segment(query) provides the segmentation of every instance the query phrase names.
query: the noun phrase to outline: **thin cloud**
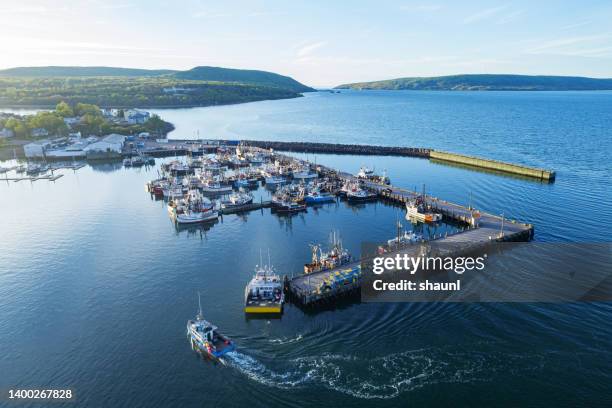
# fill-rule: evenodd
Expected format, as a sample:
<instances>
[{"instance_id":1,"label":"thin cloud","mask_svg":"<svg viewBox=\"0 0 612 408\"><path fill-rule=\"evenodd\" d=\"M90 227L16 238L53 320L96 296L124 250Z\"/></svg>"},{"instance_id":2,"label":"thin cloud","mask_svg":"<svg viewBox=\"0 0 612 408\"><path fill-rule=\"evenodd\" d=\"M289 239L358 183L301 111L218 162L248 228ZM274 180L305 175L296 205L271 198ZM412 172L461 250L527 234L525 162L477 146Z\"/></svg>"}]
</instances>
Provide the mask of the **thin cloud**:
<instances>
[{"instance_id":1,"label":"thin cloud","mask_svg":"<svg viewBox=\"0 0 612 408\"><path fill-rule=\"evenodd\" d=\"M561 30L569 30L582 27L587 25L592 23L591 22L590 20L580 22L571 24L561 27Z\"/></svg>"},{"instance_id":2,"label":"thin cloud","mask_svg":"<svg viewBox=\"0 0 612 408\"><path fill-rule=\"evenodd\" d=\"M24 6L16 5L18 6L0 7L0 13L5 14L39 14L46 13L47 9L43 6L38 5L28 6Z\"/></svg>"},{"instance_id":3,"label":"thin cloud","mask_svg":"<svg viewBox=\"0 0 612 408\"><path fill-rule=\"evenodd\" d=\"M497 15L501 12L507 9L508 7L507 5L503 5L497 7L486 9L476 13L464 18L463 23L468 24L474 23Z\"/></svg>"},{"instance_id":4,"label":"thin cloud","mask_svg":"<svg viewBox=\"0 0 612 408\"><path fill-rule=\"evenodd\" d=\"M441 5L435 4L423 4L419 5L408 5L400 6L400 10L404 11L425 12L433 12L438 11L443 8L442 7Z\"/></svg>"},{"instance_id":5,"label":"thin cloud","mask_svg":"<svg viewBox=\"0 0 612 408\"><path fill-rule=\"evenodd\" d=\"M218 18L229 17L232 15L228 13L218 13L210 12L203 10L202 10L195 12L192 16L195 18Z\"/></svg>"},{"instance_id":6,"label":"thin cloud","mask_svg":"<svg viewBox=\"0 0 612 408\"><path fill-rule=\"evenodd\" d=\"M528 53L544 53L552 50L556 50L560 49L564 47L597 41L611 38L609 34L597 34L599 35L578 36L546 41L538 45L527 50Z\"/></svg>"},{"instance_id":7,"label":"thin cloud","mask_svg":"<svg viewBox=\"0 0 612 408\"><path fill-rule=\"evenodd\" d=\"M297 56L301 58L310 55L315 51L320 48L326 45L326 41L319 41L321 42L317 42L309 44L305 46L304 46L297 51Z\"/></svg>"},{"instance_id":8,"label":"thin cloud","mask_svg":"<svg viewBox=\"0 0 612 408\"><path fill-rule=\"evenodd\" d=\"M496 23L501 25L510 23L516 20L520 15L524 14L524 10L519 10L512 12L502 16Z\"/></svg>"}]
</instances>

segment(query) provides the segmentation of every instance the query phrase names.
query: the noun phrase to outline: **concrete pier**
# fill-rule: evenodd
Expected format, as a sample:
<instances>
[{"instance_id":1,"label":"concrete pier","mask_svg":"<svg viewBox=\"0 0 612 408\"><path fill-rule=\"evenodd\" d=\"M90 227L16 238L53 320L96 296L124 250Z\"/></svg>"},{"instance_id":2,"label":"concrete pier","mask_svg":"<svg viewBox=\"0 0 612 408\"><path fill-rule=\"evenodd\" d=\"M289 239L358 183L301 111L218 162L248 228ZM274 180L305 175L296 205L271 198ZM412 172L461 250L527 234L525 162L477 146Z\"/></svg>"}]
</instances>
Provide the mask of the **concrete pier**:
<instances>
[{"instance_id":1,"label":"concrete pier","mask_svg":"<svg viewBox=\"0 0 612 408\"><path fill-rule=\"evenodd\" d=\"M466 165L508 173L550 181L554 180L556 175L554 171L519 165L492 160L440 151L432 150L429 153L429 157L433 159Z\"/></svg>"}]
</instances>

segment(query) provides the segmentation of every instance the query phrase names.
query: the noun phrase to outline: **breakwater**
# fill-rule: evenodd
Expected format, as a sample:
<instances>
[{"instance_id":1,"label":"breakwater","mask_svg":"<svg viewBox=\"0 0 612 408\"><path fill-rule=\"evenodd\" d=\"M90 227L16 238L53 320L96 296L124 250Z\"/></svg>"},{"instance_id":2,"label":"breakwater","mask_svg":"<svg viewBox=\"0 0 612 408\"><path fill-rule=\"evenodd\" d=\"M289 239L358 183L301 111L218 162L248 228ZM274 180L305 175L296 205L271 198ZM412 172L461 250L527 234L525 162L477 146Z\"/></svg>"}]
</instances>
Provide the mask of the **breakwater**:
<instances>
[{"instance_id":1,"label":"breakwater","mask_svg":"<svg viewBox=\"0 0 612 408\"><path fill-rule=\"evenodd\" d=\"M493 160L458 154L440 151L431 150L429 153L429 157L433 159L487 169L524 176L550 181L554 180L556 175L554 171L519 165Z\"/></svg>"},{"instance_id":2,"label":"breakwater","mask_svg":"<svg viewBox=\"0 0 612 408\"><path fill-rule=\"evenodd\" d=\"M339 144L325 143L301 142L265 141L259 141L250 140L246 141L242 141L243 144L260 148L294 152L307 153L341 154L358 155L398 156L429 158L431 149L418 147L401 147L370 145Z\"/></svg>"},{"instance_id":3,"label":"breakwater","mask_svg":"<svg viewBox=\"0 0 612 408\"><path fill-rule=\"evenodd\" d=\"M467 166L490 170L548 181L553 181L555 177L555 171L481 158L420 147L402 147L371 145L338 144L326 143L270 141L256 141L251 140L240 142L243 144L256 147L281 151L308 153L337 154L362 155L393 156L418 157L450 162Z\"/></svg>"}]
</instances>

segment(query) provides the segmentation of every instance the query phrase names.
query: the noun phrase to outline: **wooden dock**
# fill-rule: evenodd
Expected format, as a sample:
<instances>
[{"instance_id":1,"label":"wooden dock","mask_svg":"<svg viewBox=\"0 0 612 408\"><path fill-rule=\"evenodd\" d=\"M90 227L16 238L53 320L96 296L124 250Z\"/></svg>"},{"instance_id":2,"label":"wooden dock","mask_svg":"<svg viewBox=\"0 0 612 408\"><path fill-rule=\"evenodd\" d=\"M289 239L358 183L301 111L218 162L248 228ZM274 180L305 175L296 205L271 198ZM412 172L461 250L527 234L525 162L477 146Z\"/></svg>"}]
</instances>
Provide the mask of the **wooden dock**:
<instances>
[{"instance_id":1,"label":"wooden dock","mask_svg":"<svg viewBox=\"0 0 612 408\"><path fill-rule=\"evenodd\" d=\"M26 181L33 181L42 180L55 181L64 176L62 175L64 174L57 174L55 175L31 176L17 177L10 177L0 178L0 180L11 181L15 182Z\"/></svg>"}]
</instances>

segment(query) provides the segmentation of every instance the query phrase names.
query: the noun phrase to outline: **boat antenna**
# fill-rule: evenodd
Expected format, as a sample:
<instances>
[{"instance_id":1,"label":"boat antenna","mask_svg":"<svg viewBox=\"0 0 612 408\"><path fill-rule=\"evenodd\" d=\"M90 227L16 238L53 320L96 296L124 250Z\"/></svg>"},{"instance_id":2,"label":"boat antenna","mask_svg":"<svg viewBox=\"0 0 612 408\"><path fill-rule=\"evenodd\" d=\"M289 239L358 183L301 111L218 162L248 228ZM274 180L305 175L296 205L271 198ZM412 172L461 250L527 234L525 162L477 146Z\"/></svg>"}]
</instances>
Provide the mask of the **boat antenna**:
<instances>
[{"instance_id":1,"label":"boat antenna","mask_svg":"<svg viewBox=\"0 0 612 408\"><path fill-rule=\"evenodd\" d=\"M261 247L260 249L260 267L264 268L263 267L262 254Z\"/></svg>"},{"instance_id":2,"label":"boat antenna","mask_svg":"<svg viewBox=\"0 0 612 408\"><path fill-rule=\"evenodd\" d=\"M202 320L203 316L202 315L201 298L200 291L198 291L198 304L199 306L197 318L198 320Z\"/></svg>"}]
</instances>

